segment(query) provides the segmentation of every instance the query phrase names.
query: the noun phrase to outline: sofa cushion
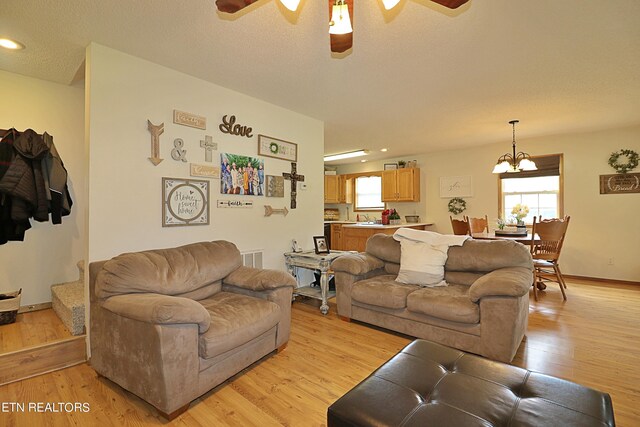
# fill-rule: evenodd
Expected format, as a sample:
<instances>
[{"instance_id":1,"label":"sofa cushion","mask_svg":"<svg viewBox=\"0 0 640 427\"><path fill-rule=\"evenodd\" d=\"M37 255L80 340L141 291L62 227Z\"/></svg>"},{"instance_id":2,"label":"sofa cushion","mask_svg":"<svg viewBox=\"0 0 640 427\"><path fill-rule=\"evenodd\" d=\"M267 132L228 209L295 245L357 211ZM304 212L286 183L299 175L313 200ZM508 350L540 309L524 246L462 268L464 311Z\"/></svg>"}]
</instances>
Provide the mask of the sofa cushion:
<instances>
[{"instance_id":1,"label":"sofa cushion","mask_svg":"<svg viewBox=\"0 0 640 427\"><path fill-rule=\"evenodd\" d=\"M122 254L106 262L98 274L95 287L96 296L100 298L107 298L111 296L130 293L156 293L168 295L178 295L194 291L222 279L241 265L241 259L239 251L233 243L225 241L214 241L190 244L181 247Z\"/></svg>"},{"instance_id":2,"label":"sofa cushion","mask_svg":"<svg viewBox=\"0 0 640 427\"><path fill-rule=\"evenodd\" d=\"M352 299L361 303L382 307L397 309L405 308L407 303L407 295L420 288L418 286L402 284L394 281L395 276L391 275L381 275L354 283L352 287L351 294Z\"/></svg>"},{"instance_id":3,"label":"sofa cushion","mask_svg":"<svg viewBox=\"0 0 640 427\"><path fill-rule=\"evenodd\" d=\"M408 295L407 300L407 309L410 311L420 313L442 319L457 322L471 324L479 323L480 319L480 314L479 305L472 302L468 294L469 287L462 285L450 285L446 287L421 288Z\"/></svg>"},{"instance_id":4,"label":"sofa cushion","mask_svg":"<svg viewBox=\"0 0 640 427\"><path fill-rule=\"evenodd\" d=\"M279 306L273 302L244 295L221 291L211 298L199 301L209 313L211 317L211 322L208 331L199 336L199 355L203 358L211 358L248 342L277 325L281 315Z\"/></svg>"},{"instance_id":5,"label":"sofa cushion","mask_svg":"<svg viewBox=\"0 0 640 427\"><path fill-rule=\"evenodd\" d=\"M396 280L401 283L425 286L446 286L444 280L444 267L447 257L447 253L448 245L433 246L426 243L404 239L400 241L401 245L401 257L400 270Z\"/></svg>"},{"instance_id":6,"label":"sofa cushion","mask_svg":"<svg viewBox=\"0 0 640 427\"><path fill-rule=\"evenodd\" d=\"M447 261L445 265L445 271L489 272L500 268L509 267L524 267L532 270L533 264L529 247L514 241L504 240L479 240L469 239L460 247L453 247L449 248Z\"/></svg>"}]
</instances>

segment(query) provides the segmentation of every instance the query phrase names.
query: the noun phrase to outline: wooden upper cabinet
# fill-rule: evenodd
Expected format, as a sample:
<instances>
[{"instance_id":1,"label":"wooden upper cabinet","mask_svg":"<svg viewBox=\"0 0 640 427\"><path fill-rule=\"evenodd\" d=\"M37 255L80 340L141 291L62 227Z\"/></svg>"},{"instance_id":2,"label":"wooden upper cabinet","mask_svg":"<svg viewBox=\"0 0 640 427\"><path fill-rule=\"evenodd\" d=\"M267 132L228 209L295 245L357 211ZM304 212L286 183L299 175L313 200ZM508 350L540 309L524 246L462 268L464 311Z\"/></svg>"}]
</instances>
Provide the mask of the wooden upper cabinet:
<instances>
[{"instance_id":1,"label":"wooden upper cabinet","mask_svg":"<svg viewBox=\"0 0 640 427\"><path fill-rule=\"evenodd\" d=\"M339 175L324 175L324 203L340 203L339 198Z\"/></svg>"},{"instance_id":2,"label":"wooden upper cabinet","mask_svg":"<svg viewBox=\"0 0 640 427\"><path fill-rule=\"evenodd\" d=\"M353 190L353 179L349 178L345 175L338 175L338 195L339 203L352 203L353 195L352 196Z\"/></svg>"},{"instance_id":3,"label":"wooden upper cabinet","mask_svg":"<svg viewBox=\"0 0 640 427\"><path fill-rule=\"evenodd\" d=\"M420 169L416 168L402 168L402 169L382 171L382 200L385 202L415 202L420 200Z\"/></svg>"}]
</instances>

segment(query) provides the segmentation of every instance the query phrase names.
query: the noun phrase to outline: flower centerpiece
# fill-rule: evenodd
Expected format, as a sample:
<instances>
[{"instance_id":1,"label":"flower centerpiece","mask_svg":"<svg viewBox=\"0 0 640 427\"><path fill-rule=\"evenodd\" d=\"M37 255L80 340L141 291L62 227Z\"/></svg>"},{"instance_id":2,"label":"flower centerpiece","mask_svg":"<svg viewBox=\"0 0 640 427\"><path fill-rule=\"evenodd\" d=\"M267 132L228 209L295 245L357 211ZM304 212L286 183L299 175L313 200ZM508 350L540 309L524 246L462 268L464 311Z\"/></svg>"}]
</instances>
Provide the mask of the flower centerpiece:
<instances>
[{"instance_id":1,"label":"flower centerpiece","mask_svg":"<svg viewBox=\"0 0 640 427\"><path fill-rule=\"evenodd\" d=\"M400 216L396 210L397 209L391 209L389 214L388 217L390 224L395 224L393 225L400 224L401 218L400 220Z\"/></svg>"},{"instance_id":2,"label":"flower centerpiece","mask_svg":"<svg viewBox=\"0 0 640 427\"><path fill-rule=\"evenodd\" d=\"M526 230L526 226L523 220L529 213L529 206L522 204L516 204L513 208L511 212L512 216L516 220L517 228Z\"/></svg>"}]
</instances>

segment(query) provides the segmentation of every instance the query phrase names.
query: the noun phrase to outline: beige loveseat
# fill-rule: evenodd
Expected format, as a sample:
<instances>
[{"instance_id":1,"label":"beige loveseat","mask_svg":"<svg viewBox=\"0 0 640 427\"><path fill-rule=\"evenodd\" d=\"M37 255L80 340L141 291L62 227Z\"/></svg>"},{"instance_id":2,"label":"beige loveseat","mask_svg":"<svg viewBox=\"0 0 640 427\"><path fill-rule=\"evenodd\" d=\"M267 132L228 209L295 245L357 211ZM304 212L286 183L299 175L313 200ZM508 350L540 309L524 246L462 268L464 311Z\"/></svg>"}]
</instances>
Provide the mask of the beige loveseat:
<instances>
[{"instance_id":1,"label":"beige loveseat","mask_svg":"<svg viewBox=\"0 0 640 427\"><path fill-rule=\"evenodd\" d=\"M241 266L241 255L234 244L224 241L197 243L175 248L123 254L108 261L90 263L90 326L91 366L100 374L147 401L170 420L188 408L190 402L274 350L284 348L289 338L292 292L296 282L292 276L282 271L255 269Z\"/></svg>"},{"instance_id":2,"label":"beige loveseat","mask_svg":"<svg viewBox=\"0 0 640 427\"><path fill-rule=\"evenodd\" d=\"M511 362L527 328L529 295L533 274L533 263L528 249L523 245L510 241L466 240L462 246L449 247L445 270L446 287L423 287L395 282L400 268L400 244L390 236L379 234L368 239L365 253L343 255L332 262L332 268L335 272L337 311L341 317L369 323L416 337L423 338L500 361Z\"/></svg>"}]
</instances>

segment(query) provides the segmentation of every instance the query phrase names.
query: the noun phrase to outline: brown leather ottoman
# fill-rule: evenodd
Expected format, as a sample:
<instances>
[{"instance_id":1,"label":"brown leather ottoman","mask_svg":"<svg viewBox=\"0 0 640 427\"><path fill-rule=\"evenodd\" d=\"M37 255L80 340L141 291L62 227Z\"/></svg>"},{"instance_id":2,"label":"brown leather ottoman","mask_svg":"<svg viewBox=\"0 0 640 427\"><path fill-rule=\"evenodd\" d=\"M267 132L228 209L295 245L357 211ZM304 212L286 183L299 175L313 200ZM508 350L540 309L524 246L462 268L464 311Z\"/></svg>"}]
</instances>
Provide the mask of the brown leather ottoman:
<instances>
[{"instance_id":1,"label":"brown leather ottoman","mask_svg":"<svg viewBox=\"0 0 640 427\"><path fill-rule=\"evenodd\" d=\"M416 340L328 408L328 427L357 426L579 426L615 426L611 399L609 395L568 381L486 359L424 340Z\"/></svg>"}]
</instances>

